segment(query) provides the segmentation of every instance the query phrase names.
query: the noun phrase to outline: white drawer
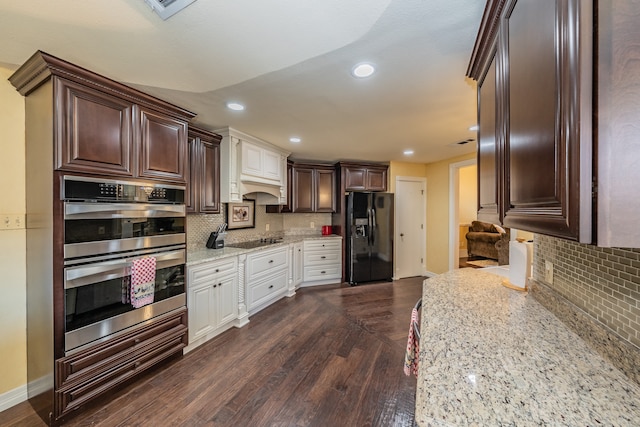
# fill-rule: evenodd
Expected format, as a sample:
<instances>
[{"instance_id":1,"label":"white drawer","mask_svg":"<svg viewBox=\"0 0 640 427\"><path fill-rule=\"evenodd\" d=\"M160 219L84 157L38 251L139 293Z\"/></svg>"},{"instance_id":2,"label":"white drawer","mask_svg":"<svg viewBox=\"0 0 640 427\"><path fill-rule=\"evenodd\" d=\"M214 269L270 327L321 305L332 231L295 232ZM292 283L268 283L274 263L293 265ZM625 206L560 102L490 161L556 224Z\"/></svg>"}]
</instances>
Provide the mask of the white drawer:
<instances>
[{"instance_id":1,"label":"white drawer","mask_svg":"<svg viewBox=\"0 0 640 427\"><path fill-rule=\"evenodd\" d=\"M247 255L247 282L250 283L257 278L267 275L271 272L276 271L282 267L288 267L288 245L280 248L268 250L263 250Z\"/></svg>"},{"instance_id":2,"label":"white drawer","mask_svg":"<svg viewBox=\"0 0 640 427\"><path fill-rule=\"evenodd\" d=\"M304 252L304 265L330 265L342 262L341 261L341 251L337 250L333 250L329 251L322 251Z\"/></svg>"},{"instance_id":3,"label":"white drawer","mask_svg":"<svg viewBox=\"0 0 640 427\"><path fill-rule=\"evenodd\" d=\"M313 266L304 268L304 281L307 282L321 280L337 279L337 281L340 281L342 272L341 269L341 263L336 265L326 266Z\"/></svg>"},{"instance_id":4,"label":"white drawer","mask_svg":"<svg viewBox=\"0 0 640 427\"><path fill-rule=\"evenodd\" d=\"M287 286L287 271L283 270L272 277L266 280L250 285L247 290L247 304L249 311L255 307L284 292Z\"/></svg>"},{"instance_id":5,"label":"white drawer","mask_svg":"<svg viewBox=\"0 0 640 427\"><path fill-rule=\"evenodd\" d=\"M190 282L189 285L192 286L207 282L225 276L232 274L236 274L238 269L237 257L225 258L221 260L212 261L194 266L188 267L188 277Z\"/></svg>"},{"instance_id":6,"label":"white drawer","mask_svg":"<svg viewBox=\"0 0 640 427\"><path fill-rule=\"evenodd\" d=\"M338 238L325 238L327 239L304 240L304 251L311 250L309 251L318 250L341 250L342 246L342 240Z\"/></svg>"}]
</instances>

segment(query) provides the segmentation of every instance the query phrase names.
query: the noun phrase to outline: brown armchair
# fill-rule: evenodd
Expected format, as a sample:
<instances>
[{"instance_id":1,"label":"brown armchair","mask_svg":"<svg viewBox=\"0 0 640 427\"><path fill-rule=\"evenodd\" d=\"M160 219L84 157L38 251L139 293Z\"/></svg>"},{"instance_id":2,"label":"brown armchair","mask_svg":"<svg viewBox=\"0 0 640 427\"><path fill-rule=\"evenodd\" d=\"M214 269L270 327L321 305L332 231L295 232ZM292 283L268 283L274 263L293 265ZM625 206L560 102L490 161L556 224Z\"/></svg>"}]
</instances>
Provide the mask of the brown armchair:
<instances>
[{"instance_id":1,"label":"brown armchair","mask_svg":"<svg viewBox=\"0 0 640 427\"><path fill-rule=\"evenodd\" d=\"M508 229L506 230L496 225L479 221L473 221L469 230L471 230L466 234L468 257L479 256L497 260L499 265L504 265L509 263L509 246L510 234Z\"/></svg>"}]
</instances>

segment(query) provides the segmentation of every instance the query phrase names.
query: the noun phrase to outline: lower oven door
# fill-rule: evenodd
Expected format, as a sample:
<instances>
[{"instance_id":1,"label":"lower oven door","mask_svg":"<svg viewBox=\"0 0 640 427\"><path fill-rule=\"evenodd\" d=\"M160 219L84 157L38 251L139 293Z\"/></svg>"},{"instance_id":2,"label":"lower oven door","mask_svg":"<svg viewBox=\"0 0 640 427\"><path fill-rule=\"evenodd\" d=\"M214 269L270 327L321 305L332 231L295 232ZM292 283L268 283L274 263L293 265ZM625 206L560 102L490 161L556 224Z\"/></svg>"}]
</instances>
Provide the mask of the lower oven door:
<instances>
[{"instance_id":1,"label":"lower oven door","mask_svg":"<svg viewBox=\"0 0 640 427\"><path fill-rule=\"evenodd\" d=\"M185 286L185 248L181 248L160 251L139 251L115 258L103 257L99 260L74 260L72 265L66 266L64 270L65 304L65 351L68 352L112 337L126 329L152 318L182 307L186 305ZM135 309L126 297L130 291L130 269L133 260L146 257L156 257L156 267L153 303Z\"/></svg>"}]
</instances>

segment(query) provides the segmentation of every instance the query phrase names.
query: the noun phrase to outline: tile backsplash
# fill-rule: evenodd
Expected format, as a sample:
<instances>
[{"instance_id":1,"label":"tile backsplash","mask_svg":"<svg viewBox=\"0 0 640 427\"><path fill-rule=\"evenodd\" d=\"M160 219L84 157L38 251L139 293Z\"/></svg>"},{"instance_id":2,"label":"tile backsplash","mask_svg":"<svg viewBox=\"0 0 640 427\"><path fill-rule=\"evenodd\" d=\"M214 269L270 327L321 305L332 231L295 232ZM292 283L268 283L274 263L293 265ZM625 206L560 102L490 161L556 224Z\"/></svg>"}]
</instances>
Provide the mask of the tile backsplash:
<instances>
[{"instance_id":1,"label":"tile backsplash","mask_svg":"<svg viewBox=\"0 0 640 427\"><path fill-rule=\"evenodd\" d=\"M331 224L331 214L324 213L304 214L276 214L266 213L265 206L256 205L255 228L229 230L226 239L227 243L255 240L262 238L276 238L288 235L320 235L322 226ZM216 230L221 223L225 222L226 216L226 204L222 204L220 214L187 214L187 245L188 249L204 248L210 233ZM269 224L269 231L265 230Z\"/></svg>"},{"instance_id":2,"label":"tile backsplash","mask_svg":"<svg viewBox=\"0 0 640 427\"><path fill-rule=\"evenodd\" d=\"M640 249L602 248L536 234L534 240L534 253L533 278L545 284L587 313L627 342L640 348ZM553 284L545 280L545 260L553 263Z\"/></svg>"}]
</instances>

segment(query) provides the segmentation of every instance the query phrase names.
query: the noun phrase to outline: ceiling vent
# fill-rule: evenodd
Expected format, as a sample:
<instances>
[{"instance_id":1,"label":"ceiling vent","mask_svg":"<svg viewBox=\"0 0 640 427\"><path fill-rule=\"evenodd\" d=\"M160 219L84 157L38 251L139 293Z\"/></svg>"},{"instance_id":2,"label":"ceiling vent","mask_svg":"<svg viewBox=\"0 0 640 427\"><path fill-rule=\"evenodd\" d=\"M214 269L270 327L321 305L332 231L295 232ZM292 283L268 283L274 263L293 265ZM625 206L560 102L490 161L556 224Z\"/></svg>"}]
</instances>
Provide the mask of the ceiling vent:
<instances>
[{"instance_id":1,"label":"ceiling vent","mask_svg":"<svg viewBox=\"0 0 640 427\"><path fill-rule=\"evenodd\" d=\"M158 14L164 21L175 14L197 0L144 0L151 8L154 12Z\"/></svg>"}]
</instances>

